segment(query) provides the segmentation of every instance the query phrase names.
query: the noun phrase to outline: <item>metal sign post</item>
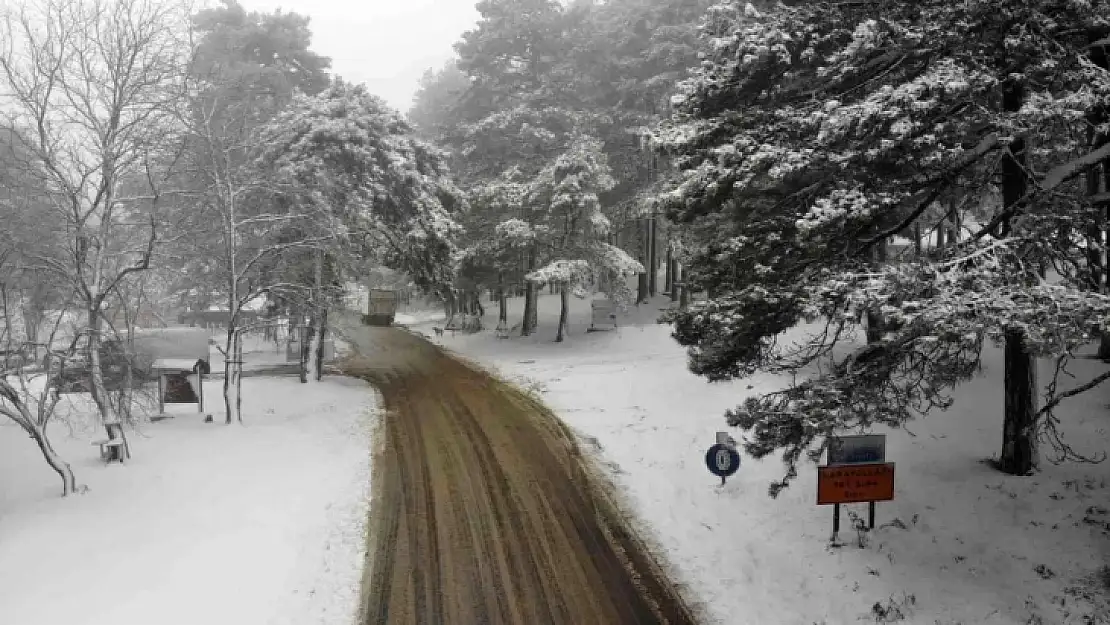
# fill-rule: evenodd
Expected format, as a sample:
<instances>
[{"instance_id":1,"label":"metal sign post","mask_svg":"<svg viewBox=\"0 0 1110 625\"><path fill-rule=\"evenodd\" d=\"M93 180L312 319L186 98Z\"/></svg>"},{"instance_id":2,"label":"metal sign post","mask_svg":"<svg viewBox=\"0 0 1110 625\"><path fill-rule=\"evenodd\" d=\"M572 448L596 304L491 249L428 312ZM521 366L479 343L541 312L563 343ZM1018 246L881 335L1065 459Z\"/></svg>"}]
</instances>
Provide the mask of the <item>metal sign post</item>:
<instances>
[{"instance_id":1,"label":"metal sign post","mask_svg":"<svg viewBox=\"0 0 1110 625\"><path fill-rule=\"evenodd\" d=\"M868 529L875 529L876 502L893 500L894 494L894 463L887 463L885 455L885 434L832 437L827 447L826 464L818 467L818 505L833 505L833 542L837 540L840 522L840 504L845 503L868 503Z\"/></svg>"}]
</instances>

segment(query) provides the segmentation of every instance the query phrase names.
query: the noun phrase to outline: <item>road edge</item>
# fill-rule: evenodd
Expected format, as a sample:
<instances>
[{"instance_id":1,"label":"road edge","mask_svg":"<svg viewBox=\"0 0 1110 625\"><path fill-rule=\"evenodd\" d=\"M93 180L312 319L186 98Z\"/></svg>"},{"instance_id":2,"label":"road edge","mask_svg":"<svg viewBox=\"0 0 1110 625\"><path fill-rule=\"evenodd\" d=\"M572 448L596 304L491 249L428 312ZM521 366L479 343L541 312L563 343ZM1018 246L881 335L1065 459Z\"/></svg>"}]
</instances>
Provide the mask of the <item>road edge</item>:
<instances>
[{"instance_id":1,"label":"road edge","mask_svg":"<svg viewBox=\"0 0 1110 625\"><path fill-rule=\"evenodd\" d=\"M435 343L418 333L409 331L433 347L467 367L484 373L514 392L524 401L533 405L536 411L552 426L559 431L578 470L584 478L586 489L594 503L598 517L612 547L620 552L621 560L627 562L627 556L619 538L612 535L614 529L621 531L627 541L632 543L648 558L644 564L651 568L656 578L667 580L677 600L692 622L707 624L711 623L706 603L694 595L693 586L671 561L652 527L637 514L634 502L618 489L614 476L601 459L601 449L586 452L583 448L584 437L565 422L554 409L536 395L504 377L495 367L478 361L449 348ZM663 622L668 622L664 615L659 615Z\"/></svg>"}]
</instances>

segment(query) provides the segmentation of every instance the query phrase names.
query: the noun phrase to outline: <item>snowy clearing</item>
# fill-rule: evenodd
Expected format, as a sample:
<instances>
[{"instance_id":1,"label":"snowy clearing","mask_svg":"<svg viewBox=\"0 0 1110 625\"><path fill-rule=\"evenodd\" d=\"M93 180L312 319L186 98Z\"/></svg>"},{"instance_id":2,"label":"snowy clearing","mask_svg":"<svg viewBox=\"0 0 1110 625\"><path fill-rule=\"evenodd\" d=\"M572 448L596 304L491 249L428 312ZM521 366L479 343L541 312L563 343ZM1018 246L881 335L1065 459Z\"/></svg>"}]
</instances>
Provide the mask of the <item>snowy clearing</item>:
<instances>
[{"instance_id":1,"label":"snowy clearing","mask_svg":"<svg viewBox=\"0 0 1110 625\"><path fill-rule=\"evenodd\" d=\"M193 404L167 406L174 418L146 424L128 434L134 456L125 466L103 464L90 442L102 434L86 423L52 425L53 443L90 492L63 499L57 476L49 470L31 441L9 422L0 423L0 623L26 625L195 625L199 623L257 625L343 624L351 621L359 593L369 482L369 431L375 415L375 391L359 380L328 376L319 384L301 385L294 376L244 378L243 425L223 426L221 379L204 382L215 423L206 423ZM74 403L88 400L86 396L71 396Z\"/></svg>"},{"instance_id":2,"label":"snowy clearing","mask_svg":"<svg viewBox=\"0 0 1110 625\"><path fill-rule=\"evenodd\" d=\"M624 491L681 578L718 623L827 624L890 622L936 624L1110 623L1105 601L1110 579L1110 526L1110 465L1054 465L1044 460L1040 474L1026 479L1002 475L984 462L1001 448L1002 365L1000 349L988 348L982 376L959 388L954 408L911 423L908 431L888 432L887 460L897 463L895 502L878 504L877 528L869 534L854 531L851 513L866 521L866 504L844 506L839 547L830 546L832 507L815 505L816 469L806 462L794 484L775 501L765 494L769 482L782 476L783 466L776 456L757 462L745 456L740 471L723 487L704 465L704 455L718 430L729 430L721 415L750 393L773 389L778 382L769 376L712 385L686 371L684 351L669 337L669 328L650 322L669 301L663 297L628 314L618 331L589 333L589 301L572 300L571 334L568 342L553 344L559 296L540 297L538 336L495 339L496 303L486 304L486 332L435 337L434 341L496 369L522 386L541 392L548 403L588 441L595 441L619 488ZM1059 412L1069 441L1083 452L1107 448L1110 388L1100 388L1070 400ZM1099 361L1083 360L1071 365L1077 384L1106 369ZM429 336L437 317L412 315L420 321L412 328ZM511 323L519 317L522 298L510 300ZM1043 362L1040 383L1046 382L1051 363Z\"/></svg>"}]
</instances>

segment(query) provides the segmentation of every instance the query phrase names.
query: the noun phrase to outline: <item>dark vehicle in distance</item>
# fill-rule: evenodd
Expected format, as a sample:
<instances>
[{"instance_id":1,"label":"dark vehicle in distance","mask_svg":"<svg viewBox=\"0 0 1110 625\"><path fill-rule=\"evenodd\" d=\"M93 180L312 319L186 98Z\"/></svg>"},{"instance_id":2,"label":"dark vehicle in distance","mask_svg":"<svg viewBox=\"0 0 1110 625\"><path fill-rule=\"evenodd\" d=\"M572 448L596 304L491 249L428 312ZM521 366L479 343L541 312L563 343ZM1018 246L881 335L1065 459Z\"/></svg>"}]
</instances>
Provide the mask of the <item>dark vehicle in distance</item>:
<instances>
[{"instance_id":1,"label":"dark vehicle in distance","mask_svg":"<svg viewBox=\"0 0 1110 625\"><path fill-rule=\"evenodd\" d=\"M128 369L131 371L133 388L155 378L151 371L152 360L138 353L130 359L120 340L110 340L102 343L99 350L99 356L104 384L107 391L117 391L123 389ZM60 393L78 393L90 391L90 371L87 351L83 348L68 352L55 351L47 354L43 363L44 368L52 368L55 374L54 382Z\"/></svg>"}]
</instances>

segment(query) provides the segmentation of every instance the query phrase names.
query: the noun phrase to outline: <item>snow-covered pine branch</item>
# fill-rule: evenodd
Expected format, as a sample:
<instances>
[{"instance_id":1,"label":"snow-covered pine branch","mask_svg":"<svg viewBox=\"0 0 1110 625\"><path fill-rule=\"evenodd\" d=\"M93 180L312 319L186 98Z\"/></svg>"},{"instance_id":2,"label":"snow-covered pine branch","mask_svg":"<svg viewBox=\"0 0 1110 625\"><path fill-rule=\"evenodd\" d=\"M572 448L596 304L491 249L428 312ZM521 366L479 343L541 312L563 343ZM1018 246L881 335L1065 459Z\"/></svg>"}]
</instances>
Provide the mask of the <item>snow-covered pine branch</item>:
<instances>
[{"instance_id":1,"label":"snow-covered pine branch","mask_svg":"<svg viewBox=\"0 0 1110 625\"><path fill-rule=\"evenodd\" d=\"M1091 209L1071 180L1108 154L1105 146L1084 149L1072 139L1090 108L1110 103L1106 71L1090 64L1083 34L1106 29L1107 1L1069 3L1066 9L1048 0L1017 4L989 0L959 4L931 0L910 4L798 4L751 12L739 0L721 4L701 32L706 62L679 86L672 116L653 130L652 143L678 167L677 181L659 197L671 217L699 236L688 262L686 282L715 296L673 316L676 340L689 348L691 370L712 380L746 376L758 370L785 370L831 356L832 345L867 327L871 365L834 368L750 407L751 419L734 421L763 434L757 452L786 447L788 479L810 436L886 413L893 424L933 405L943 405L942 390L958 382L979 357L978 345L986 338L1022 342L1024 357L1065 354L1093 336L1108 311L1105 296L1087 291L1076 279L1050 285L1038 275L1042 266L1075 264L1076 247L1062 240L1091 226ZM979 213L980 231L946 249L913 250L896 261L885 257L891 236L917 237L953 220L967 207ZM776 339L800 323L821 317L827 328L798 350L783 351ZM1001 203L979 200L983 189L996 189L1000 171L1010 178ZM1021 83L1037 88L1014 106L998 104ZM774 437L786 431L809 433L792 441ZM928 358L951 364L950 376ZM1022 179L1025 188L1015 197L1013 181Z\"/></svg>"}]
</instances>

